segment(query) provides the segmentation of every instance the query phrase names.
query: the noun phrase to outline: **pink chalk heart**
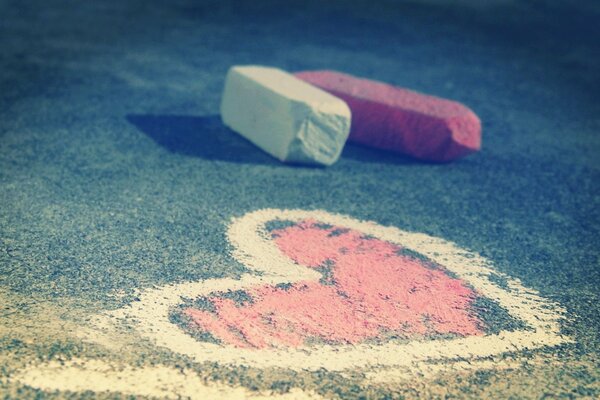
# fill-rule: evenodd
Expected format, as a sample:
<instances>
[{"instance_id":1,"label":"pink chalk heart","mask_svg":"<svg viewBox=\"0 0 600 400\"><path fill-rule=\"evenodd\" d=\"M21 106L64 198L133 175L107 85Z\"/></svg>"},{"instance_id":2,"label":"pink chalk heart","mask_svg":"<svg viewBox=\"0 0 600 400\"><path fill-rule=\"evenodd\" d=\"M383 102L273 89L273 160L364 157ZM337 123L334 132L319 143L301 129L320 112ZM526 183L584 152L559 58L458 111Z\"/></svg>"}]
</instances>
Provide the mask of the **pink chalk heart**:
<instances>
[{"instance_id":1,"label":"pink chalk heart","mask_svg":"<svg viewBox=\"0 0 600 400\"><path fill-rule=\"evenodd\" d=\"M189 307L184 310L194 330L208 333L220 342L238 347L259 349L303 346L315 343L338 344L356 344L369 340L411 339L444 335L466 336L483 335L482 324L470 307L478 294L463 281L450 275L446 269L403 247L347 228L321 224L313 219L304 221L271 231L274 241L281 252L298 264L318 271L322 274L320 281L301 281L280 285L267 285L246 289L238 299L224 293L216 293L204 299L208 307Z\"/></svg>"},{"instance_id":2,"label":"pink chalk heart","mask_svg":"<svg viewBox=\"0 0 600 400\"><path fill-rule=\"evenodd\" d=\"M224 232L230 259L215 260L211 265L227 267L233 259L246 270L237 277L217 277L173 283L141 290L138 300L98 318L103 333L108 322L118 325L131 323L138 333L158 346L188 357L195 362L259 368L282 368L297 371L355 371L364 369L366 374L391 374L395 379L401 374L422 375L442 367L452 369L457 359L476 360L505 353L573 342L560 331L566 311L560 305L538 295L536 291L493 269L490 260L445 239L319 210L260 209L232 218Z\"/></svg>"}]
</instances>

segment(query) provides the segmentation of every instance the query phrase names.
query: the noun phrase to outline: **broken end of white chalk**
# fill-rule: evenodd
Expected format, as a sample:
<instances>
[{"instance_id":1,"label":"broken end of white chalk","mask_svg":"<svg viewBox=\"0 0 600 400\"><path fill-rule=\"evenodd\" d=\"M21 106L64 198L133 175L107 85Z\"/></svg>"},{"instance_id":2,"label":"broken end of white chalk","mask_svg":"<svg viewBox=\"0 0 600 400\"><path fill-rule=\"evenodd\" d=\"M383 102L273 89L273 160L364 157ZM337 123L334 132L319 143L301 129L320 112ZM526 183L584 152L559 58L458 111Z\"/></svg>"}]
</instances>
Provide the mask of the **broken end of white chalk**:
<instances>
[{"instance_id":1,"label":"broken end of white chalk","mask_svg":"<svg viewBox=\"0 0 600 400\"><path fill-rule=\"evenodd\" d=\"M344 101L279 69L259 66L233 66L228 72L221 104L221 115L223 123L271 155L285 162L331 166L339 157L350 132L351 111Z\"/></svg>"}]
</instances>

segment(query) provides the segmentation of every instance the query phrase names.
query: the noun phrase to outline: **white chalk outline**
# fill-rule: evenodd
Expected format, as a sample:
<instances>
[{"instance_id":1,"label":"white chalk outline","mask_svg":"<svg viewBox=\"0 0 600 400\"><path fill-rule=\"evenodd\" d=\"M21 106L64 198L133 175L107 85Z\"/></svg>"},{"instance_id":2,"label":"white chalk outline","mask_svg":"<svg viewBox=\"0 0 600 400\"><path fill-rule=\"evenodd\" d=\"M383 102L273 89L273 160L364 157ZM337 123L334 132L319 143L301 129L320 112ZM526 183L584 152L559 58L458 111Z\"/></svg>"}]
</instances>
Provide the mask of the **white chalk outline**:
<instances>
[{"instance_id":1,"label":"white chalk outline","mask_svg":"<svg viewBox=\"0 0 600 400\"><path fill-rule=\"evenodd\" d=\"M519 281L492 270L488 261L479 255L460 248L448 241L423 234L410 232L324 211L261 209L233 219L226 235L234 248L233 257L254 272L235 279L212 279L168 285L143 291L139 301L107 314L109 321L123 320L129 325L133 320L140 334L158 345L192 358L198 362L215 362L232 365L243 365L260 368L277 367L295 370L316 370L324 368L330 371L341 371L354 368L395 367L402 369L409 367L416 375L427 369L425 363L445 361L450 365L453 359L476 359L516 351L568 343L573 340L560 334L560 321L564 316L564 309L557 304L539 296L536 291L523 287ZM418 340L402 344L397 343L346 345L324 345L296 348L256 349L243 349L232 346L197 341L169 320L169 309L182 303L183 299L209 295L216 292L307 280L319 280L320 274L313 269L296 264L279 250L264 227L267 222L277 220L301 221L311 218L323 223L350 228L385 241L397 244L422 254L442 265L475 288L482 295L498 302L510 315L524 321L529 329L518 331L503 331L498 334L451 339ZM506 287L500 287L489 279L493 274L502 276L506 281Z\"/></svg>"}]
</instances>

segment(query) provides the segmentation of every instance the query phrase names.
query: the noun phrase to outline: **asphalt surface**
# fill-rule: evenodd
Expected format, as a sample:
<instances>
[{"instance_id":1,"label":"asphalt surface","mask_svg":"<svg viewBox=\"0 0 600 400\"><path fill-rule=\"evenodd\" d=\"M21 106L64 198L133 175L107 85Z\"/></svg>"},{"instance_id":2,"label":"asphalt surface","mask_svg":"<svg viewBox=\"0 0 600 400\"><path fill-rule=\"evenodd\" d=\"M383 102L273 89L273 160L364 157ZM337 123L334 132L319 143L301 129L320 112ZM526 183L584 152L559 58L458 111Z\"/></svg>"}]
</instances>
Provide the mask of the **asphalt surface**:
<instances>
[{"instance_id":1,"label":"asphalt surface","mask_svg":"<svg viewBox=\"0 0 600 400\"><path fill-rule=\"evenodd\" d=\"M224 233L230 219L261 208L321 209L444 238L491 259L497 269L566 307L568 317L562 331L576 340L574 344L528 353L530 364L525 370L446 377L431 381L372 387L332 373L286 374L274 377L247 369L235 371L211 364L207 377L252 388L308 387L326 397L477 397L574 398L599 396L600 300L599 232L600 132L600 10L593 2L569 5L558 1L492 1L484 4L429 2L239 2L35 2L1 1L0 12L0 393L9 398L63 398L64 392L47 393L9 381L10 374L30 361L76 356L119 358L80 340L72 334L86 317L99 311L117 308L135 299L136 290L180 281L239 276L246 268L230 259ZM483 150L453 164L430 164L349 144L337 164L329 168L290 167L273 159L222 125L217 112L227 67L237 64L263 64L288 70L333 69L464 102L480 116L483 126ZM179 362L176 355L147 347L119 357L134 364Z\"/></svg>"}]
</instances>

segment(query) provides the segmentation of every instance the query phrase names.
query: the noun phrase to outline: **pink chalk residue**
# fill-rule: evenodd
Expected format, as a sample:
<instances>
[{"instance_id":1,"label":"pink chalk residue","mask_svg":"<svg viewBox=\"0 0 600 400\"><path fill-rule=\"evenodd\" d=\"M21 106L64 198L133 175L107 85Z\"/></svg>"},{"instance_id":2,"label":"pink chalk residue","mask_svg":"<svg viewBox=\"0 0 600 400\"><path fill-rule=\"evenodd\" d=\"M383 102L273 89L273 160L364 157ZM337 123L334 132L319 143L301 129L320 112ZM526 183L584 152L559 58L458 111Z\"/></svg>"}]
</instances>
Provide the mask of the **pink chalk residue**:
<instances>
[{"instance_id":1,"label":"pink chalk residue","mask_svg":"<svg viewBox=\"0 0 600 400\"><path fill-rule=\"evenodd\" d=\"M189 308L184 311L199 329L209 332L224 343L245 348L296 347L306 344L308 340L318 340L330 343L356 343L389 335L400 337L435 334L481 335L479 319L469 312L469 306L477 294L460 280L448 276L441 268L433 268L424 261L402 254L402 247L374 238L365 237L359 232L341 228L324 226L309 220L290 227L273 231L275 242L282 252L301 265L319 269L324 274L320 282L297 282L287 288L259 287L246 291L253 301L242 305L236 304L233 300L217 296L211 298L215 312Z\"/></svg>"}]
</instances>

